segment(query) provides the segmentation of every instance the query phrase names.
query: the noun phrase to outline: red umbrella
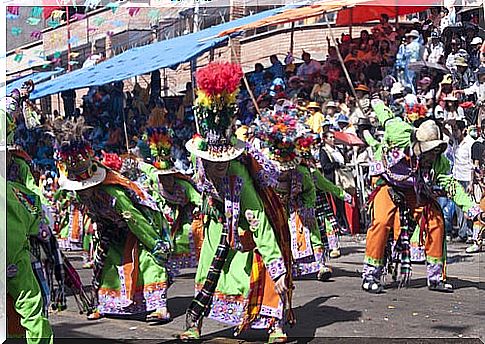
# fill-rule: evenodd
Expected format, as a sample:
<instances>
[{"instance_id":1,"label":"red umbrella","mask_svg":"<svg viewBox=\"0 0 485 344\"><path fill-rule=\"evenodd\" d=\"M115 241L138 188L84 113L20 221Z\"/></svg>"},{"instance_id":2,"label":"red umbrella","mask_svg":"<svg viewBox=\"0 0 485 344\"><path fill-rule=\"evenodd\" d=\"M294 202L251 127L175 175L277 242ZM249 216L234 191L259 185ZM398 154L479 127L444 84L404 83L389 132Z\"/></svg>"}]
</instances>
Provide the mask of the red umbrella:
<instances>
[{"instance_id":1,"label":"red umbrella","mask_svg":"<svg viewBox=\"0 0 485 344\"><path fill-rule=\"evenodd\" d=\"M335 133L334 131L335 140L346 145L351 146L361 146L366 144L359 138L355 135L351 133L347 133L341 132L336 131Z\"/></svg>"}]
</instances>

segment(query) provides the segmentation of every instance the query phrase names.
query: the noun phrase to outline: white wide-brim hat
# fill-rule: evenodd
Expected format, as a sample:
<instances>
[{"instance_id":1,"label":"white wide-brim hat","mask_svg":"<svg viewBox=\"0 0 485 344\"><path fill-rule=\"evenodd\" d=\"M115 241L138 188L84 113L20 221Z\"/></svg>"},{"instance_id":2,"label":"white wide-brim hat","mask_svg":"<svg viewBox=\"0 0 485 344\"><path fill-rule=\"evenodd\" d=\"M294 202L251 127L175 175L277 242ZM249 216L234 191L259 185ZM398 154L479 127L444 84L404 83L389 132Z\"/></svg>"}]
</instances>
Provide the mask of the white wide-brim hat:
<instances>
[{"instance_id":1,"label":"white wide-brim hat","mask_svg":"<svg viewBox=\"0 0 485 344\"><path fill-rule=\"evenodd\" d=\"M185 146L188 151L198 157L204 160L215 162L225 162L233 160L240 156L244 151L246 146L245 142L238 139L236 140L235 144L228 146L226 150L223 152L215 154L214 152L210 150L210 146L207 150L201 150L197 147L197 143L192 139L188 140L185 145Z\"/></svg>"},{"instance_id":2,"label":"white wide-brim hat","mask_svg":"<svg viewBox=\"0 0 485 344\"><path fill-rule=\"evenodd\" d=\"M107 174L106 169L97 164L97 168L91 177L85 180L81 181L72 180L67 178L67 176L61 175L58 182L60 189L65 190L73 191L77 191L85 189L92 187L101 183L105 180Z\"/></svg>"}]
</instances>

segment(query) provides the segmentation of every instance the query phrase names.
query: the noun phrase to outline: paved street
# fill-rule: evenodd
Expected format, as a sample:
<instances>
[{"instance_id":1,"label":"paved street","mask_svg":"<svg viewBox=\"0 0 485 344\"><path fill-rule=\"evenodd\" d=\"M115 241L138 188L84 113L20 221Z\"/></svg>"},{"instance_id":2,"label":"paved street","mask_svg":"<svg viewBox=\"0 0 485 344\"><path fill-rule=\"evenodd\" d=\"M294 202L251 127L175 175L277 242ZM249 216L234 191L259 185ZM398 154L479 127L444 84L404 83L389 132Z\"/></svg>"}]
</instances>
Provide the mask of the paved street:
<instances>
[{"instance_id":1,"label":"paved street","mask_svg":"<svg viewBox=\"0 0 485 344\"><path fill-rule=\"evenodd\" d=\"M450 262L448 269L449 276L456 289L452 295L427 291L424 265L414 265L411 287L402 291L390 286L383 295L366 295L360 288L360 274L364 249L363 237L344 238L341 258L333 260L334 277L331 281L323 283L310 278L296 281L293 306L297 319L297 325L287 331L293 342L308 342L311 337L319 337L311 342L321 342L323 337L346 337L341 339L327 338L326 342L335 343L357 342L362 343L390 343L390 340L377 338L389 337L396 338L392 343L406 343L410 341L397 338L449 338L438 342L445 343L478 342L465 340L465 338L485 338L484 258L485 253L470 255L465 253L465 243L452 243L449 247ZM184 325L184 313L193 293L194 271L189 271L177 279L169 291L169 308L174 320L169 324L155 325L135 320L102 319L94 322L87 321L84 315L80 315L72 297L69 298L68 309L59 314L53 313L50 317L57 338L108 338L128 340L145 339L143 343L157 343L174 340L174 336L181 331ZM263 331L250 331L235 340L231 328L210 320L205 320L203 330L204 339L214 343L250 341L264 341L267 337ZM79 270L86 283L90 280L91 270ZM80 257L69 253L76 267L80 265ZM428 343L425 339L419 343ZM355 337L369 338L363 340Z\"/></svg>"}]
</instances>

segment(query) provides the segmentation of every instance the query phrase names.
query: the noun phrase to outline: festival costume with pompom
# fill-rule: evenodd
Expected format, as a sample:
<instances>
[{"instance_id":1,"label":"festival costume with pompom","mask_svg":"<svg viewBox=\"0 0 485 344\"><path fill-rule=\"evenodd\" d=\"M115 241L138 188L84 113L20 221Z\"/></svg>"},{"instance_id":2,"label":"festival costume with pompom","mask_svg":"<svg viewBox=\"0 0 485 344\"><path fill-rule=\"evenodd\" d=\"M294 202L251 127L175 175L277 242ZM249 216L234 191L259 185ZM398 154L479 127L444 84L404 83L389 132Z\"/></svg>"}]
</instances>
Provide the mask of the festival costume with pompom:
<instances>
[{"instance_id":1,"label":"festival costume with pompom","mask_svg":"<svg viewBox=\"0 0 485 344\"><path fill-rule=\"evenodd\" d=\"M194 155L198 190L202 195L201 215L204 236L195 281L195 296L187 312L187 330L181 337L201 335L195 330L203 316L237 327L236 334L248 327L270 329L277 323L283 323L285 316L285 302L274 290L274 282L280 277L286 278L291 291L291 277L287 272L291 270L290 255L285 246L289 248L285 217L280 211L279 200L268 186L276 181L277 169L260 153L234 139L232 124L235 119L235 102L237 90L242 74L240 66L223 63L212 63L197 73L198 97L195 111L200 133L186 146ZM207 179L203 164L203 160L228 162L228 170L218 189ZM286 300L292 300L290 291Z\"/></svg>"}]
</instances>

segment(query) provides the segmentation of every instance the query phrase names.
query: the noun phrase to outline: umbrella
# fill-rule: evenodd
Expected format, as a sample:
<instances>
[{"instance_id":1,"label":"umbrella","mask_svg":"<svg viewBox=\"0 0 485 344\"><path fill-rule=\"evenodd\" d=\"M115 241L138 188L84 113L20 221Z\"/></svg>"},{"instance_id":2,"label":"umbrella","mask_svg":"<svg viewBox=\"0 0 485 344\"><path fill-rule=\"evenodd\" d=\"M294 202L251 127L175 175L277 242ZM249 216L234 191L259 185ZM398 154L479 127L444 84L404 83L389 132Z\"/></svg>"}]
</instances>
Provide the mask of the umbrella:
<instances>
[{"instance_id":1,"label":"umbrella","mask_svg":"<svg viewBox=\"0 0 485 344\"><path fill-rule=\"evenodd\" d=\"M351 133L338 132L334 132L334 134L335 140L346 145L353 146L362 146L366 144L359 138L355 135Z\"/></svg>"},{"instance_id":2,"label":"umbrella","mask_svg":"<svg viewBox=\"0 0 485 344\"><path fill-rule=\"evenodd\" d=\"M422 71L423 69L434 70L440 73L447 74L451 72L445 66L435 63L430 63L423 61L416 61L418 62L413 62L409 63L408 68L413 71L418 72Z\"/></svg>"}]
</instances>

